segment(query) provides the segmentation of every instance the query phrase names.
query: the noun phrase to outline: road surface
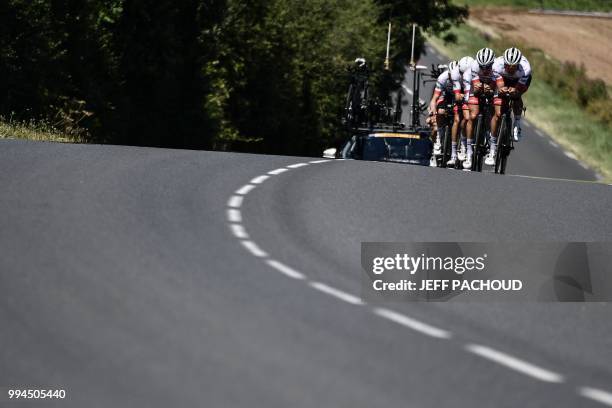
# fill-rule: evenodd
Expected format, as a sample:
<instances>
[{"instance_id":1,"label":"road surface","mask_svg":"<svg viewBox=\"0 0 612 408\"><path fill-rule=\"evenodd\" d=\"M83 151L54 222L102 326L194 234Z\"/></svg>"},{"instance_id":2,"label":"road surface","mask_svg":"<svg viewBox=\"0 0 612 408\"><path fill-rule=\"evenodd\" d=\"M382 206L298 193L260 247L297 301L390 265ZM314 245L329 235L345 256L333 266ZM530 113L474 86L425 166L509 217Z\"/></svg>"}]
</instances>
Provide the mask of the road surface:
<instances>
[{"instance_id":1,"label":"road surface","mask_svg":"<svg viewBox=\"0 0 612 408\"><path fill-rule=\"evenodd\" d=\"M360 242L365 241L612 241L612 187L602 184L483 174L384 163L319 160L308 158L92 145L75 145L2 140L0 144L0 322L0 387L67 389L67 401L2 401L2 406L119 407L260 407L440 407L600 407L612 404L612 308L607 304L391 304L381 309L360 300Z\"/></svg>"}]
</instances>

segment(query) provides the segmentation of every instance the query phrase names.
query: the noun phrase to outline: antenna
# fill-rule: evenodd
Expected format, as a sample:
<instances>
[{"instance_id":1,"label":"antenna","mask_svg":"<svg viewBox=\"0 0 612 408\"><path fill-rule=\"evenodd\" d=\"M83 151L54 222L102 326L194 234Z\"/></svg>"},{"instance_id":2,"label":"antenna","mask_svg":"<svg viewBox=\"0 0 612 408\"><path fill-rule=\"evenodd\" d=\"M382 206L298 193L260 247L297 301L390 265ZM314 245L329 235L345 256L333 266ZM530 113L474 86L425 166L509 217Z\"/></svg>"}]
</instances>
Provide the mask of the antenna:
<instances>
[{"instance_id":1,"label":"antenna","mask_svg":"<svg viewBox=\"0 0 612 408\"><path fill-rule=\"evenodd\" d=\"M410 65L413 66L415 65L414 58L414 52L415 40L415 36L416 24L413 23L412 28L412 44Z\"/></svg>"},{"instance_id":2,"label":"antenna","mask_svg":"<svg viewBox=\"0 0 612 408\"><path fill-rule=\"evenodd\" d=\"M385 66L385 70L389 71L390 69L389 56L390 48L391 28L391 21L389 21L388 30L387 43L386 52L386 56L384 64Z\"/></svg>"}]
</instances>

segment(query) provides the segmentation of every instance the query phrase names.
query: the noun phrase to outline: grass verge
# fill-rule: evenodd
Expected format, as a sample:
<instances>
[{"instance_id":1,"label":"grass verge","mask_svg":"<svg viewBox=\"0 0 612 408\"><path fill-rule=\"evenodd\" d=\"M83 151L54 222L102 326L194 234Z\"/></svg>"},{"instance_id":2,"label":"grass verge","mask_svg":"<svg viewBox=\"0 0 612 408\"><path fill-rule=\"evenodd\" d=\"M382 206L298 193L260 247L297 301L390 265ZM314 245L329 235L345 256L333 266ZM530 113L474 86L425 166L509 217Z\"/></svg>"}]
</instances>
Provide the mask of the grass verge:
<instances>
[{"instance_id":1,"label":"grass verge","mask_svg":"<svg viewBox=\"0 0 612 408\"><path fill-rule=\"evenodd\" d=\"M0 116L0 139L23 139L41 141L46 141L70 143L85 143L85 138L81 131L72 133L60 131L48 123L43 121L36 121L32 120L25 122L18 122Z\"/></svg>"},{"instance_id":2,"label":"grass verge","mask_svg":"<svg viewBox=\"0 0 612 408\"><path fill-rule=\"evenodd\" d=\"M524 100L527 107L526 119L537 127L550 135L567 151L574 153L581 161L600 173L606 182L612 182L612 129L604 124L597 121L574 101L564 95L549 84L538 78L538 66L531 65L534 72L534 78L529 90L524 96ZM457 37L459 41L455 44L445 44L438 38L429 36L428 41L440 52L452 58L457 59L465 55L474 55L478 49L487 46L495 48L498 54L503 51L493 46L493 40L473 27L463 25L451 30ZM530 49L524 49L526 57L530 59ZM541 53L540 50L533 51Z\"/></svg>"},{"instance_id":3,"label":"grass verge","mask_svg":"<svg viewBox=\"0 0 612 408\"><path fill-rule=\"evenodd\" d=\"M468 0L453 0L453 3L460 5L467 5L471 7L488 7L507 6L515 8L532 9L549 9L562 10L611 12L612 10L612 2L599 0Z\"/></svg>"}]
</instances>

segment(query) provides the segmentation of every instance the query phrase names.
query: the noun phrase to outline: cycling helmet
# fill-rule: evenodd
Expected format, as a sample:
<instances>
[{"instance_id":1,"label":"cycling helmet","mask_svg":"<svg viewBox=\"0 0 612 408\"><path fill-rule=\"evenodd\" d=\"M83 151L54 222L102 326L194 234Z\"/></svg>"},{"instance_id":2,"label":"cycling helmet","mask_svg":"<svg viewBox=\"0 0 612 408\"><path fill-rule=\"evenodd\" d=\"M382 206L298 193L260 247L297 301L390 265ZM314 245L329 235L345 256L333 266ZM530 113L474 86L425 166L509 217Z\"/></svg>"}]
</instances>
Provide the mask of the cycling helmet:
<instances>
[{"instance_id":1,"label":"cycling helmet","mask_svg":"<svg viewBox=\"0 0 612 408\"><path fill-rule=\"evenodd\" d=\"M474 59L473 58L469 56L464 56L466 57L461 58L458 63L460 72L463 73L469 70L473 63L474 63Z\"/></svg>"},{"instance_id":2,"label":"cycling helmet","mask_svg":"<svg viewBox=\"0 0 612 408\"><path fill-rule=\"evenodd\" d=\"M458 62L455 60L453 60L449 62L448 67L449 71L451 71L451 72L457 68L458 66Z\"/></svg>"},{"instance_id":3,"label":"cycling helmet","mask_svg":"<svg viewBox=\"0 0 612 408\"><path fill-rule=\"evenodd\" d=\"M512 47L513 48L508 48L504 53L504 63L508 65L515 65L519 64L522 58L522 54L520 50L516 48Z\"/></svg>"},{"instance_id":4,"label":"cycling helmet","mask_svg":"<svg viewBox=\"0 0 612 408\"><path fill-rule=\"evenodd\" d=\"M366 65L366 61L365 58L360 57L355 59L355 65L360 68L362 68Z\"/></svg>"},{"instance_id":5,"label":"cycling helmet","mask_svg":"<svg viewBox=\"0 0 612 408\"><path fill-rule=\"evenodd\" d=\"M487 66L491 65L494 61L495 57L495 53L492 49L488 48L483 48L477 52L476 56L476 60L481 67L483 66Z\"/></svg>"}]
</instances>

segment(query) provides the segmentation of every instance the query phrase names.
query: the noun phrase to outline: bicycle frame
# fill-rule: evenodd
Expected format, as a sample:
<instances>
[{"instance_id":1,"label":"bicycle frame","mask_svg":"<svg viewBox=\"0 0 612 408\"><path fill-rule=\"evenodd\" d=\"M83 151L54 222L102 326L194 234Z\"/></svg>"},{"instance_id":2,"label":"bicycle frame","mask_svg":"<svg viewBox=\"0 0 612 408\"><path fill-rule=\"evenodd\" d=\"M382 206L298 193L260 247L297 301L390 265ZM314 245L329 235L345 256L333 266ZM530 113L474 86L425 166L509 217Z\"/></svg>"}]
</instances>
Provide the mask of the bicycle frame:
<instances>
[{"instance_id":1,"label":"bicycle frame","mask_svg":"<svg viewBox=\"0 0 612 408\"><path fill-rule=\"evenodd\" d=\"M514 100L507 95L503 95L504 102L502 106L502 114L500 119L500 123L498 127L498 134L497 136L498 146L496 154L495 169L495 173L500 174L505 174L508 157L514 148L513 144L512 129L513 108Z\"/></svg>"},{"instance_id":2,"label":"bicycle frame","mask_svg":"<svg viewBox=\"0 0 612 408\"><path fill-rule=\"evenodd\" d=\"M493 112L493 96L481 94L479 97L479 112L474 127L473 150L472 171L476 171L481 172L484 158L486 154L489 141L488 142L487 134L490 129L490 125Z\"/></svg>"}]
</instances>

